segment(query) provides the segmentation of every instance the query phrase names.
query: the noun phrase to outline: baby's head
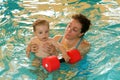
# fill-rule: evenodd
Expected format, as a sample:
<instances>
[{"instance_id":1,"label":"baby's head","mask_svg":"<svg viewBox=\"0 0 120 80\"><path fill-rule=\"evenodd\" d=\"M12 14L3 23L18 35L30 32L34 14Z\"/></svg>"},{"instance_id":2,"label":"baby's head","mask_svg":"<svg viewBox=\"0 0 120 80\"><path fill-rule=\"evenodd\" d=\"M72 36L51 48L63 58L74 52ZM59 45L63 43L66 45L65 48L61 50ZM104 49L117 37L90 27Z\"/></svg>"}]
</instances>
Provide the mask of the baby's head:
<instances>
[{"instance_id":1,"label":"baby's head","mask_svg":"<svg viewBox=\"0 0 120 80\"><path fill-rule=\"evenodd\" d=\"M41 19L37 19L33 24L33 29L35 33L36 29L36 26L47 26L49 29L49 22L47 20Z\"/></svg>"},{"instance_id":2,"label":"baby's head","mask_svg":"<svg viewBox=\"0 0 120 80\"><path fill-rule=\"evenodd\" d=\"M37 19L33 24L33 28L35 36L37 36L38 37L40 41L46 41L48 39L49 35L49 22L46 20L41 19Z\"/></svg>"}]
</instances>

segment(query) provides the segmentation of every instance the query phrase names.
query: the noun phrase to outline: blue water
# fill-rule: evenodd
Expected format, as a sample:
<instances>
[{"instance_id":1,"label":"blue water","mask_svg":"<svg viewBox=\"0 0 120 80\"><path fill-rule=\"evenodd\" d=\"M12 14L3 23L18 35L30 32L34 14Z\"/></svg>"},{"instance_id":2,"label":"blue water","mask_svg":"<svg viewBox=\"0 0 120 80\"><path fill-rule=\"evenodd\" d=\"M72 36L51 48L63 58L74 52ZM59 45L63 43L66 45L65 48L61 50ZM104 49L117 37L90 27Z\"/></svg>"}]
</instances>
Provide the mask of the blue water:
<instances>
[{"instance_id":1,"label":"blue water","mask_svg":"<svg viewBox=\"0 0 120 80\"><path fill-rule=\"evenodd\" d=\"M54 80L120 80L120 47L120 4L119 0L69 0L62 1L54 0L47 0L49 1L39 0L0 0L0 54L0 80ZM91 43L91 48L90 50L83 60L73 65L71 65L66 63L62 63L60 69L49 74L46 70L41 67L39 68L35 68L31 66L31 61L26 57L25 53L25 49L27 45L28 42L33 35L32 26L33 21L37 19L38 18L45 18L49 20L50 22L51 27L50 36L52 37L57 34L63 34L65 28L70 19L70 15L74 14L75 13L79 13L79 12L83 14L89 18L92 22L92 24L89 31L85 34L85 38Z\"/></svg>"}]
</instances>

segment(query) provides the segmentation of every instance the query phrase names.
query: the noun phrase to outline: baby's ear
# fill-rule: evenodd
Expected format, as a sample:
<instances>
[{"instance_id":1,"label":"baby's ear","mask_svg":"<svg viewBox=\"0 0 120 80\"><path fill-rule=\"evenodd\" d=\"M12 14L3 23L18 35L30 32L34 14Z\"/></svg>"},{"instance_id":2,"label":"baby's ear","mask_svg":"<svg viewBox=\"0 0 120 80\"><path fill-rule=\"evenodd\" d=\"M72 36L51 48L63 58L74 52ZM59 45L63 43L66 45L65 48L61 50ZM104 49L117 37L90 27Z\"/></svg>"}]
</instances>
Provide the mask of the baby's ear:
<instances>
[{"instance_id":1,"label":"baby's ear","mask_svg":"<svg viewBox=\"0 0 120 80\"><path fill-rule=\"evenodd\" d=\"M36 36L36 33L34 31L34 36Z\"/></svg>"}]
</instances>

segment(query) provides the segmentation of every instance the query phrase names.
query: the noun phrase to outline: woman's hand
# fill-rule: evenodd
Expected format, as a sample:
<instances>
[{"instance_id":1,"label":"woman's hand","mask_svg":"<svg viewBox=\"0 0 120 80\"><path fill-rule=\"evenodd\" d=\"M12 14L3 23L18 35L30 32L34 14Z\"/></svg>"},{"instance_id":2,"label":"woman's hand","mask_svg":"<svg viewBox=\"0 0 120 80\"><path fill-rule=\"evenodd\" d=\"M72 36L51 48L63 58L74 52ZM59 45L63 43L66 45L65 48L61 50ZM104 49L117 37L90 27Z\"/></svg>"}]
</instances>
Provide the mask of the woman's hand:
<instances>
[{"instance_id":1,"label":"woman's hand","mask_svg":"<svg viewBox=\"0 0 120 80\"><path fill-rule=\"evenodd\" d=\"M30 44L31 50L31 52L37 53L39 48L39 46L37 44L33 43Z\"/></svg>"},{"instance_id":2,"label":"woman's hand","mask_svg":"<svg viewBox=\"0 0 120 80\"><path fill-rule=\"evenodd\" d=\"M65 58L65 62L69 62L70 58L67 54L68 53L64 54L63 55L64 60Z\"/></svg>"},{"instance_id":3,"label":"woman's hand","mask_svg":"<svg viewBox=\"0 0 120 80\"><path fill-rule=\"evenodd\" d=\"M26 49L26 55L29 59L31 50L30 48L30 45L28 45Z\"/></svg>"},{"instance_id":4,"label":"woman's hand","mask_svg":"<svg viewBox=\"0 0 120 80\"><path fill-rule=\"evenodd\" d=\"M42 47L43 47L43 51L51 55L57 55L57 51L54 45L51 44L47 42L45 43L44 43Z\"/></svg>"}]
</instances>

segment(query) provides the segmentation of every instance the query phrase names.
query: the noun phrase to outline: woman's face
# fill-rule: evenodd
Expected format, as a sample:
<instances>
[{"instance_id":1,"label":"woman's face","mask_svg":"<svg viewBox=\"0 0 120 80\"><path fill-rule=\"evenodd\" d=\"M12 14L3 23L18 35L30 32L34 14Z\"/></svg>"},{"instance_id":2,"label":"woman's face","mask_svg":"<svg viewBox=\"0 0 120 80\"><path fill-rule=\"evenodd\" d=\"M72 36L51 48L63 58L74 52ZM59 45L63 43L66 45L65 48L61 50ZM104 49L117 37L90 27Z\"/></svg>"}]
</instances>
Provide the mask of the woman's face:
<instances>
[{"instance_id":1,"label":"woman's face","mask_svg":"<svg viewBox=\"0 0 120 80\"><path fill-rule=\"evenodd\" d=\"M81 37L83 33L79 33L81 32L82 24L77 21L78 20L72 19L68 25L67 26L65 32L65 38L70 40L75 39Z\"/></svg>"}]
</instances>

